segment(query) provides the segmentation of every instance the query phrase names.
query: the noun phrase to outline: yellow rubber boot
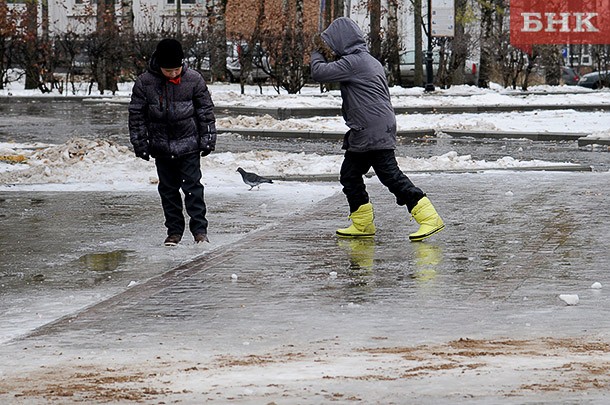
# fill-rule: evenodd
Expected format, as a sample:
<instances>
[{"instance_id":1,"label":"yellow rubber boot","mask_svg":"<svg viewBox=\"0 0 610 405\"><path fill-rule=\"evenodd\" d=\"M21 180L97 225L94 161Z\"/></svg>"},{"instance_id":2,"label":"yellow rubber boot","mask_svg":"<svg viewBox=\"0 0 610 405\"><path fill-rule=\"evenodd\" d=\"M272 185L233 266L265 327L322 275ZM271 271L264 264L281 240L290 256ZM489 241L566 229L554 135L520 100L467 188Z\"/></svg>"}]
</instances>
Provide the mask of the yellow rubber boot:
<instances>
[{"instance_id":1,"label":"yellow rubber boot","mask_svg":"<svg viewBox=\"0 0 610 405\"><path fill-rule=\"evenodd\" d=\"M360 206L355 212L351 213L349 217L352 221L352 225L347 228L337 230L336 232L338 236L345 237L373 237L375 234L375 230L373 208L372 204L370 202Z\"/></svg>"},{"instance_id":2,"label":"yellow rubber boot","mask_svg":"<svg viewBox=\"0 0 610 405\"><path fill-rule=\"evenodd\" d=\"M431 236L436 233L444 229L445 226L443 221L428 198L427 197L423 197L412 210L411 214L420 226L418 231L409 235L409 239L412 241L420 241Z\"/></svg>"}]
</instances>

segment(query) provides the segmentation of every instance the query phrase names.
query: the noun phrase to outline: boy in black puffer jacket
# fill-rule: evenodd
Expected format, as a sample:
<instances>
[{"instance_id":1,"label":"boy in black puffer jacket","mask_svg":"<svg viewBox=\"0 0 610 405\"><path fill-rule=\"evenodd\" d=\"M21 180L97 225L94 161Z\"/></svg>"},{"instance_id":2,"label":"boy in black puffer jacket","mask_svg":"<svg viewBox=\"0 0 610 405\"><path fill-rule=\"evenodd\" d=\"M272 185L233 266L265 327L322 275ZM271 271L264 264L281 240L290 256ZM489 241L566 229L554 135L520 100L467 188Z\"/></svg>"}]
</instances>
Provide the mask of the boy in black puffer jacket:
<instances>
[{"instance_id":1,"label":"boy in black puffer jacket","mask_svg":"<svg viewBox=\"0 0 610 405\"><path fill-rule=\"evenodd\" d=\"M196 243L208 242L207 231L206 206L204 200L204 188L201 182L200 156L206 156L215 149L216 137L215 119L211 97L204 80L199 73L188 68L183 62L184 55L181 44L173 39L164 39L158 43L157 47L150 60L148 71L139 76L135 83L129 107L129 123L130 139L137 157L147 160L154 157L159 179L158 189L163 207L168 235L164 242L166 246L176 246L180 241L185 229L185 219L183 213L183 205L180 188L185 195L184 204L190 217L189 228L194 237Z\"/></svg>"}]
</instances>

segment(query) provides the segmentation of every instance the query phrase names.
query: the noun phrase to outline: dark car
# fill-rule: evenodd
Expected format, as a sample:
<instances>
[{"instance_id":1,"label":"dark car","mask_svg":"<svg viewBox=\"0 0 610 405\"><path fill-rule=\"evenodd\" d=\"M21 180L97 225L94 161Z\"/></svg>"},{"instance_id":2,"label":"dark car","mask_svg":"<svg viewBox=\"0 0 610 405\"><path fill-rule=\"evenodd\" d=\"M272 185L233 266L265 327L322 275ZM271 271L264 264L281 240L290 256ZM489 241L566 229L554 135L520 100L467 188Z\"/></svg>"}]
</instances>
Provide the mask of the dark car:
<instances>
[{"instance_id":1,"label":"dark car","mask_svg":"<svg viewBox=\"0 0 610 405\"><path fill-rule=\"evenodd\" d=\"M604 87L610 87L610 70L603 71L593 72L583 75L579 80L577 85L595 90Z\"/></svg>"},{"instance_id":2,"label":"dark car","mask_svg":"<svg viewBox=\"0 0 610 405\"><path fill-rule=\"evenodd\" d=\"M562 79L565 85L577 85L580 78L576 71L572 68L567 66L562 66Z\"/></svg>"}]
</instances>

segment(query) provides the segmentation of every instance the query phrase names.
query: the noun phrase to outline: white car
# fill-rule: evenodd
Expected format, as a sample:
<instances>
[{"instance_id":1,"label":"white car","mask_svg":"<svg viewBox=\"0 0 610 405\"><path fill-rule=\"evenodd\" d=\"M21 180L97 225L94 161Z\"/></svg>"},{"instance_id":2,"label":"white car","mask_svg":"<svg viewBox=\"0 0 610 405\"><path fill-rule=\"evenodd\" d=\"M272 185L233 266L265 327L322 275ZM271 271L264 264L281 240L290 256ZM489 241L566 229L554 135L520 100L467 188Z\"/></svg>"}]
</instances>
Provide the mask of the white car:
<instances>
[{"instance_id":1,"label":"white car","mask_svg":"<svg viewBox=\"0 0 610 405\"><path fill-rule=\"evenodd\" d=\"M414 87L415 57L415 50L411 50L400 53L400 65L401 85L407 87ZM478 80L478 63L471 60L467 60L465 65L464 74L464 80L465 84L476 85ZM436 50L433 54L433 71L435 78L438 71L440 56ZM425 84L426 78L426 51L423 51L422 59L423 67L423 78Z\"/></svg>"},{"instance_id":2,"label":"white car","mask_svg":"<svg viewBox=\"0 0 610 405\"><path fill-rule=\"evenodd\" d=\"M240 56L250 51L247 42L239 42L227 41L227 60L226 64L229 80L232 82L236 82L240 80L242 73L242 67L240 61ZM248 73L248 81L255 82L262 82L269 78L269 73L271 69L268 56L260 45L256 44L254 47L254 53L252 57L252 67Z\"/></svg>"}]
</instances>

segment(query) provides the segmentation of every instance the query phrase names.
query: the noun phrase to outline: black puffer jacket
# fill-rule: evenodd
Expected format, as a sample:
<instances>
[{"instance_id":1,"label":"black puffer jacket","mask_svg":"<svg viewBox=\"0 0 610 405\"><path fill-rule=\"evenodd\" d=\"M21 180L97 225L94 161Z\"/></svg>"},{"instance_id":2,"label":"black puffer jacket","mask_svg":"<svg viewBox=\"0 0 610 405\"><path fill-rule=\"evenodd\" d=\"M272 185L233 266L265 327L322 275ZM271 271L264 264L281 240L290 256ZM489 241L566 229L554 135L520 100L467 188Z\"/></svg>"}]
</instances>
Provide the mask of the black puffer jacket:
<instances>
[{"instance_id":1,"label":"black puffer jacket","mask_svg":"<svg viewBox=\"0 0 610 405\"><path fill-rule=\"evenodd\" d=\"M130 140L137 156L144 157L148 155L155 157L176 157L215 149L216 137L215 119L211 97L204 80L200 74L184 65L179 85L172 83L162 74L153 54L148 71L139 76L135 83L129 107L129 122Z\"/></svg>"}]
</instances>

